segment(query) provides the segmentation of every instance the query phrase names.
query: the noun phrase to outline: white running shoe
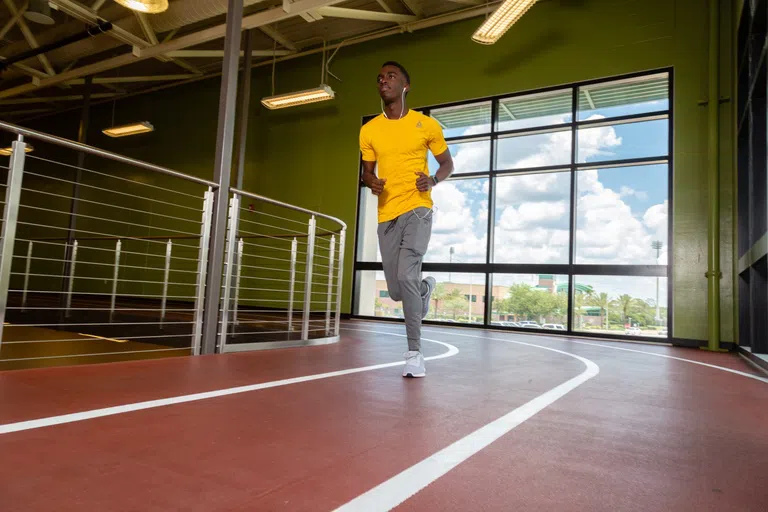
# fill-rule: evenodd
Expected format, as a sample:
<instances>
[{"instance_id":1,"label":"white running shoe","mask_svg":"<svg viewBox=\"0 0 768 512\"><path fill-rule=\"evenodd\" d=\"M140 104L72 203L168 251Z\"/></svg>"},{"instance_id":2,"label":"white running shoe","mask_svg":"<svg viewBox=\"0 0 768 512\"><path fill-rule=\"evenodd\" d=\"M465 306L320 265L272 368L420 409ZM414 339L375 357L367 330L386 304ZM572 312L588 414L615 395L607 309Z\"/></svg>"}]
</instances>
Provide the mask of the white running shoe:
<instances>
[{"instance_id":1,"label":"white running shoe","mask_svg":"<svg viewBox=\"0 0 768 512\"><path fill-rule=\"evenodd\" d=\"M430 303L431 296L436 286L436 282L433 277L429 276L423 280L427 287L427 291L425 295L422 296L423 306L422 319L426 318L429 311Z\"/></svg>"},{"instance_id":2,"label":"white running shoe","mask_svg":"<svg viewBox=\"0 0 768 512\"><path fill-rule=\"evenodd\" d=\"M425 361L421 352L410 351L405 354L406 362L402 377L418 378L426 376Z\"/></svg>"}]
</instances>

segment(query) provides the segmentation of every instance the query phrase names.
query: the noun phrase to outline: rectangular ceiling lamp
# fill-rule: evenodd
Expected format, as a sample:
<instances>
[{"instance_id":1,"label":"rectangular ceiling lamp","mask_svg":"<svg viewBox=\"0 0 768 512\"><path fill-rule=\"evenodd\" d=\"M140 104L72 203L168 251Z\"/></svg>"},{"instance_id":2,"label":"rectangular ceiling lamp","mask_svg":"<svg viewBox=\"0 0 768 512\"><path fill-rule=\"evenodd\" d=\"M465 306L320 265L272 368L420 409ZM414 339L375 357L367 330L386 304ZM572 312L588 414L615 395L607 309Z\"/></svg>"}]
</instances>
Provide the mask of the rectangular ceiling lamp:
<instances>
[{"instance_id":1,"label":"rectangular ceiling lamp","mask_svg":"<svg viewBox=\"0 0 768 512\"><path fill-rule=\"evenodd\" d=\"M262 104L271 110L308 104L333 99L335 95L334 91L327 85L321 84L319 87L307 90L268 97L262 99Z\"/></svg>"},{"instance_id":2,"label":"rectangular ceiling lamp","mask_svg":"<svg viewBox=\"0 0 768 512\"><path fill-rule=\"evenodd\" d=\"M145 121L144 122L140 122L124 125L108 128L103 130L103 133L114 138L135 135L154 131L153 125Z\"/></svg>"},{"instance_id":3,"label":"rectangular ceiling lamp","mask_svg":"<svg viewBox=\"0 0 768 512\"><path fill-rule=\"evenodd\" d=\"M514 23L515 23L535 4L537 0L505 0L503 4L482 24L472 36L472 40L481 44L491 45L498 41Z\"/></svg>"},{"instance_id":4,"label":"rectangular ceiling lamp","mask_svg":"<svg viewBox=\"0 0 768 512\"><path fill-rule=\"evenodd\" d=\"M5 156L11 156L13 151L12 147L6 147L8 148L4 148L0 149L0 155ZM29 144L27 144L25 149L25 153L29 153L33 151L35 149Z\"/></svg>"}]
</instances>

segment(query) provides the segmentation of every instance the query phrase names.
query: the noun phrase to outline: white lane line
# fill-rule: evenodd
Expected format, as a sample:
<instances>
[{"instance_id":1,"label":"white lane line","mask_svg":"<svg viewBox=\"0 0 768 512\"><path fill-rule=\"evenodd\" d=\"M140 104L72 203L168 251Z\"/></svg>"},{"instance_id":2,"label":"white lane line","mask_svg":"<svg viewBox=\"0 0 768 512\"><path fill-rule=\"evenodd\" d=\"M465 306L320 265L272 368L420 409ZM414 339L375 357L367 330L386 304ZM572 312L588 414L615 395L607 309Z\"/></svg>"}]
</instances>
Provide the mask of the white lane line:
<instances>
[{"instance_id":1,"label":"white lane line","mask_svg":"<svg viewBox=\"0 0 768 512\"><path fill-rule=\"evenodd\" d=\"M711 368L735 374L763 382L768 384L768 378L766 378L740 371L720 366L684 358L639 350L594 343L580 341L569 339L564 339L561 341L577 344L635 353L675 360L689 363ZM484 339L489 339L489 338L459 333L451 333L451 335ZM424 329L424 331L432 332L442 334L448 334L443 331L432 329ZM508 341L498 338L491 338L500 341ZM552 337L547 340L559 341Z\"/></svg>"},{"instance_id":2,"label":"white lane line","mask_svg":"<svg viewBox=\"0 0 768 512\"><path fill-rule=\"evenodd\" d=\"M387 511L399 505L462 463L550 405L599 373L599 367L590 360L570 353L547 347L523 342L493 338L482 338L494 341L500 341L533 347L566 355L575 358L585 364L586 368L582 373L508 413L402 472L337 509L342 512L359 511L371 512L378 511Z\"/></svg>"},{"instance_id":3,"label":"white lane line","mask_svg":"<svg viewBox=\"0 0 768 512\"><path fill-rule=\"evenodd\" d=\"M567 340L573 343L617 350L638 353L658 357L676 360L707 367L739 375L760 381L768 384L768 378L764 378L759 376L721 366L710 364L688 359L672 356L650 352L630 349L625 348L586 342L571 340Z\"/></svg>"},{"instance_id":4,"label":"white lane line","mask_svg":"<svg viewBox=\"0 0 768 512\"><path fill-rule=\"evenodd\" d=\"M397 362L387 363L324 373L256 384L216 390L110 407L38 419L0 425L0 435L63 424L160 407L214 398L282 386L347 375L404 365L405 360ZM448 348L447 352L424 359L433 360L455 356L459 352L458 348L450 344L436 340L422 338L422 340L438 344ZM363 331L402 337L406 336L382 331Z\"/></svg>"}]
</instances>

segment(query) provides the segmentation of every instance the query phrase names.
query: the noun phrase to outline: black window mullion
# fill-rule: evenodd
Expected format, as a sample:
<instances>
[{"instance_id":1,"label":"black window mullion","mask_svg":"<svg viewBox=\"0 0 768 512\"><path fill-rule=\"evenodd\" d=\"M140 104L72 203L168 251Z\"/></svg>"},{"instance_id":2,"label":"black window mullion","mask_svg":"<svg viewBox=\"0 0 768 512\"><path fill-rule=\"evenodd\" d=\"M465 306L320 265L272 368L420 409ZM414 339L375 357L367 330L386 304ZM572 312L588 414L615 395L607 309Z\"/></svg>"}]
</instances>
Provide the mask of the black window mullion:
<instances>
[{"instance_id":1,"label":"black window mullion","mask_svg":"<svg viewBox=\"0 0 768 512\"><path fill-rule=\"evenodd\" d=\"M485 274L485 285L484 326L490 326L493 319L493 274L567 274L569 290L567 318L567 333L575 332L576 275L667 277L667 326L672 329L672 309L671 264L655 265L575 264L577 236L578 174L583 169L647 165L664 163L668 165L669 190L668 248L671 261L672 235L672 214L673 156L672 152L673 90L673 70L664 68L657 70L576 83L565 87L559 86L533 91L522 91L509 95L458 102L446 106L466 105L491 101L491 129L483 134L446 138L448 145L474 141L488 141L490 145L489 154L489 168L487 172L456 174L450 179L455 180L488 178L489 182L487 201L487 214L486 259L484 263L469 264L423 263L424 271ZM494 263L494 235L496 211L496 182L498 177L508 175L570 171L570 225L569 256L567 264L516 264ZM608 82L634 76L651 75L663 72L669 73L669 109L591 121L578 121L579 87L587 84ZM640 121L654 117L665 116L669 121L668 129L669 143L667 155L599 162L578 163L578 129L627 122ZM539 168L496 170L496 163L499 139L506 136L523 136L571 129L571 160L569 164ZM499 104L502 100L556 89L564 92L570 87L572 95L572 118L571 123L498 131ZM357 243L356 239L353 272L353 288L357 288L357 272L381 270L381 263L357 261ZM416 109L429 116L437 106ZM353 289L353 301L359 300L355 289ZM358 222L360 213L360 195L358 195ZM366 116L364 122L374 117Z\"/></svg>"},{"instance_id":2,"label":"black window mullion","mask_svg":"<svg viewBox=\"0 0 768 512\"><path fill-rule=\"evenodd\" d=\"M496 150L495 138L492 135L489 162L489 180L487 204L487 231L486 238L487 242L486 263L490 265L493 261L495 214L496 207L495 192L495 183L496 179L493 173ZM490 325L492 320L492 280L489 272L485 276L486 287L484 311L484 321L485 325ZM496 129L498 110L498 99L494 99L491 104L491 128L492 134Z\"/></svg>"},{"instance_id":3,"label":"black window mullion","mask_svg":"<svg viewBox=\"0 0 768 512\"><path fill-rule=\"evenodd\" d=\"M572 112L571 135L571 164L570 173L571 177L570 190L570 224L569 257L568 264L569 266L568 277L569 286L566 330L570 333L573 329L573 322L575 299L575 287L574 266L577 224L577 217L576 213L577 203L577 188L576 184L577 176L576 162L577 158L578 141L577 132L578 97L579 91L578 87L572 87Z\"/></svg>"}]
</instances>

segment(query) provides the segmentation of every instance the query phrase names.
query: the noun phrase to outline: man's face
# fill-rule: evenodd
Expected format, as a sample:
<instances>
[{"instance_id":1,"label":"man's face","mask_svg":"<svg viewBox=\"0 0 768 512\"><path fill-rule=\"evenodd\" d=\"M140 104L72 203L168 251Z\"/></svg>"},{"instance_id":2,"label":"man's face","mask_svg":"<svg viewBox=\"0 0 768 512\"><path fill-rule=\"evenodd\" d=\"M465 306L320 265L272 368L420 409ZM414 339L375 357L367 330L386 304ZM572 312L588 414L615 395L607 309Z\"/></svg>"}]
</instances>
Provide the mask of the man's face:
<instances>
[{"instance_id":1,"label":"man's face","mask_svg":"<svg viewBox=\"0 0 768 512\"><path fill-rule=\"evenodd\" d=\"M384 66L381 70L377 78L377 83L380 96L386 102L395 100L401 97L404 89L407 85L405 77L397 67L393 66Z\"/></svg>"}]
</instances>

